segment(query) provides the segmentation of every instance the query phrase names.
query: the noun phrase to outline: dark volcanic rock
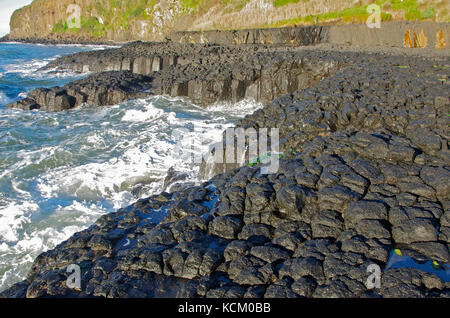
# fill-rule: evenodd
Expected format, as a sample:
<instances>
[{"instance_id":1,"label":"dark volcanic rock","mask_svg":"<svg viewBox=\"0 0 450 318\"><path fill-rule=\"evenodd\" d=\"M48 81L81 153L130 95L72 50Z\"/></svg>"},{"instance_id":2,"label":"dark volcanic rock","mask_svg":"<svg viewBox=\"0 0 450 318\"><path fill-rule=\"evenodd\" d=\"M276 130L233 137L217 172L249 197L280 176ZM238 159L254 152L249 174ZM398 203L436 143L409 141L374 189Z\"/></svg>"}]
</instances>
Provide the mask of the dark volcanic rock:
<instances>
[{"instance_id":1,"label":"dark volcanic rock","mask_svg":"<svg viewBox=\"0 0 450 318\"><path fill-rule=\"evenodd\" d=\"M118 48L94 52L84 52L62 57L44 67L47 70L69 70L77 72L131 72L135 74L152 76L151 94L158 95L183 96L188 98L195 104L206 107L217 102L230 102L235 103L244 99L251 99L266 103L283 94L310 87L323 78L332 75L337 71L340 61L310 53L297 54L262 45L234 46L225 46L210 44L143 43L137 42ZM56 110L66 109L62 106L52 106ZM25 108L19 103L14 105L15 108ZM82 96L75 96L68 94L79 100L83 100ZM94 104L104 105L93 98Z\"/></svg>"},{"instance_id":2,"label":"dark volcanic rock","mask_svg":"<svg viewBox=\"0 0 450 318\"><path fill-rule=\"evenodd\" d=\"M247 68L236 62L241 53L252 51L252 46L235 49L207 45L203 48L211 55L210 63L217 66L219 80L241 78L228 86L232 88L228 96L241 96L245 81L260 81L256 91L266 98L290 91L236 124L243 128L279 128L281 157L277 173L265 175L258 164L247 166L217 164L204 166L204 174L215 176L206 183L143 199L128 208L101 217L94 225L38 257L26 279L2 293L0 297L294 297L446 297L450 295L449 284L435 274L404 266L394 269L389 262L395 248L417 261L428 262L443 272L449 261L450 207L448 176L450 164L448 146L448 82L438 82L435 77L450 78L449 58L427 60L388 55L321 52L300 52L284 50L262 53L258 47L245 61L253 70L267 61L256 77L247 77ZM203 73L203 64L191 59L184 63L181 54L178 59L160 62L165 70L197 70L199 75L192 84L179 90L200 100L215 100L203 90L212 73ZM81 291L67 288L65 267L77 263L83 270ZM366 285L369 265L379 265L381 286L370 291ZM298 66L316 76L316 82L300 89L301 74L296 74L297 82L293 87L291 81ZM227 73L231 68L220 69L222 54L236 63L236 73ZM86 56L85 62L94 61L98 55L91 53L72 57L79 63ZM153 224L151 217L166 210L168 215L160 224ZM332 59L339 69L325 77L323 71ZM131 56L148 45L135 44L126 48ZM162 71L153 75L164 77Z\"/></svg>"},{"instance_id":3,"label":"dark volcanic rock","mask_svg":"<svg viewBox=\"0 0 450 318\"><path fill-rule=\"evenodd\" d=\"M29 92L27 98L11 104L7 105L7 108L15 108L27 110L37 109L51 111L60 111L74 108L84 104L100 106L109 105L114 105L133 98L142 98L151 95L150 91L153 79L147 76L132 73L128 72L107 72L96 74L84 79L68 84L63 87L56 87L47 89L43 88L39 88Z\"/></svg>"}]
</instances>

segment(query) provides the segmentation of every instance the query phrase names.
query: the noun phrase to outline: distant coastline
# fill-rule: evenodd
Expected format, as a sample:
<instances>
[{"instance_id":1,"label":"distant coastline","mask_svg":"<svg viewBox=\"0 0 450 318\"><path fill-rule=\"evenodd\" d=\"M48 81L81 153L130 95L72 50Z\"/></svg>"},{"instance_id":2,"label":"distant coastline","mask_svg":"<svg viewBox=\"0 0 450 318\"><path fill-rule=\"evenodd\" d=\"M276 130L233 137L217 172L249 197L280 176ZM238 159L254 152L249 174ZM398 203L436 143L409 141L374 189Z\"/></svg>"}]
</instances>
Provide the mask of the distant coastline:
<instances>
[{"instance_id":1,"label":"distant coastline","mask_svg":"<svg viewBox=\"0 0 450 318\"><path fill-rule=\"evenodd\" d=\"M101 41L88 41L83 40L77 41L61 39L57 40L53 39L41 39L43 38L35 39L30 38L22 39L11 39L9 34L8 34L0 38L0 43L9 43L7 42L16 43L32 44L55 45L104 45L119 46L128 43L128 42Z\"/></svg>"}]
</instances>

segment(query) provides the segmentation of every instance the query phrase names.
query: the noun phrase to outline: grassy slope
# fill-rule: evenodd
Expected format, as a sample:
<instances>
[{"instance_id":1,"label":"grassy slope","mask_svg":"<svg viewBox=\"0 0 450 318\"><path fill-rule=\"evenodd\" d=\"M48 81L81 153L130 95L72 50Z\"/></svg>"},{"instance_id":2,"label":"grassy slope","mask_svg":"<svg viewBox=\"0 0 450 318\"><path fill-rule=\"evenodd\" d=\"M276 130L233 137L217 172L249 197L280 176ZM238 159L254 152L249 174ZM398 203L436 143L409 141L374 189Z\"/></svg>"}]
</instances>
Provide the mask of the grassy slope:
<instances>
[{"instance_id":1,"label":"grassy slope","mask_svg":"<svg viewBox=\"0 0 450 318\"><path fill-rule=\"evenodd\" d=\"M229 28L240 28L239 22L248 13L242 13L243 8L252 0L166 0L162 3L158 0L78 0L79 4L83 3L81 22L81 29L69 29L67 23L62 18L53 24L51 32L57 34L83 34L98 38L105 37L109 31L114 32L128 30L132 24L137 22L149 25L151 32L166 28L170 21L175 28L178 19L187 16L205 21L204 15L212 8L217 9L212 16L205 18L214 21L215 19L225 21L220 24L206 23L206 29L228 29L225 17L228 15L239 14ZM255 20L255 27L279 27L297 25L305 25L319 23L362 23L366 21L369 15L367 11L367 4L375 2L382 7L382 17L384 21L394 19L418 20L432 20L449 21L448 3L442 0L435 1L429 0L378 0L370 1L360 0L359 5L348 7L349 0L333 0L334 8L339 8L339 2L343 3L340 10L328 12L325 4L317 10L319 14L302 15L302 11L289 9L311 7L327 0L265 0L267 4L272 6L270 10L271 19L265 19L265 11L259 15L259 20L253 17L255 12L250 12L246 20ZM17 11L14 15L16 17L33 6L49 6L49 0L34 0L32 4ZM20 28L20 23L12 21L11 26ZM186 29L195 29L195 20L193 26ZM241 27L247 28L248 24Z\"/></svg>"},{"instance_id":2,"label":"grassy slope","mask_svg":"<svg viewBox=\"0 0 450 318\"><path fill-rule=\"evenodd\" d=\"M380 6L382 19L384 21L392 20L394 15L402 16L402 19L419 21L422 20L435 20L438 12L447 16L447 22L448 20L448 12L446 6L437 6L432 0L424 1L419 4L417 0L377 0L372 2ZM329 21L337 22L338 21L345 23L364 23L368 18L370 14L367 11L368 4L361 6L357 6L340 11L328 12L322 14L303 16L279 21L268 26L273 27L278 27L302 24L306 24L325 23ZM298 0L274 0L284 3L293 2Z\"/></svg>"}]
</instances>

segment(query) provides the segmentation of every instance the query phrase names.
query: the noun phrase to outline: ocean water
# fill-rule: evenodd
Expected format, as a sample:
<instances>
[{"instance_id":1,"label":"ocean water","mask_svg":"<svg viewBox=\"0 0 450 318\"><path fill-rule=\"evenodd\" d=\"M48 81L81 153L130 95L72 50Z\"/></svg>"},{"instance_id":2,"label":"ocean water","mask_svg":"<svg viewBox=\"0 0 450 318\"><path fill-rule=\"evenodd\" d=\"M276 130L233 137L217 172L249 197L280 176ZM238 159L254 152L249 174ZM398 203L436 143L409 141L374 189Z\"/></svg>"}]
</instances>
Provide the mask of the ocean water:
<instances>
[{"instance_id":1,"label":"ocean water","mask_svg":"<svg viewBox=\"0 0 450 318\"><path fill-rule=\"evenodd\" d=\"M200 182L197 177L199 165L175 154L177 145L188 136L194 152L202 153L207 151L210 143L219 140L223 130L233 125L235 120L255 111L263 105L250 101L244 101L235 105L218 104L206 110L196 106L181 98L170 98L162 96L124 102L118 105L103 107L84 106L73 110L56 113L34 111L6 110L4 105L27 95L27 91L37 87L47 87L64 84L87 75L53 71L43 72L38 69L58 56L76 52L104 48L95 46L48 46L12 43L0 45L0 291L23 279L26 275L35 257L42 252L52 248L75 233L88 227L100 216L131 204L137 200L132 191L139 185L145 185L142 195L146 196L160 192L168 169L173 168L189 175L189 181Z\"/></svg>"}]
</instances>

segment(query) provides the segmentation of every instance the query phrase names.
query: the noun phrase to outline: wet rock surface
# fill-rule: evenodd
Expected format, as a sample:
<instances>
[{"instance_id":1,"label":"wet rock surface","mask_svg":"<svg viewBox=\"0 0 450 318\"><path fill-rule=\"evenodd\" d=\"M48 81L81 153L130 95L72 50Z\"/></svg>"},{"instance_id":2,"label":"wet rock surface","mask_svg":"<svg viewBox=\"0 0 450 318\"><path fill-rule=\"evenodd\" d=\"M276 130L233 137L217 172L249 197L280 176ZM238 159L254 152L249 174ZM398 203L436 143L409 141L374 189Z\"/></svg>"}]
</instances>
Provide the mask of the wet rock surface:
<instances>
[{"instance_id":1,"label":"wet rock surface","mask_svg":"<svg viewBox=\"0 0 450 318\"><path fill-rule=\"evenodd\" d=\"M235 167L228 165L214 165L213 178L201 185L142 199L130 207L101 217L95 224L37 258L26 280L1 293L1 297L323 297L446 297L450 295L449 283L433 273L407 266L395 268L388 264L393 250L398 250L419 262L434 261L441 271L448 271L449 257L450 215L448 127L450 59L429 60L378 54L333 53L342 66L336 73L311 87L281 96L265 107L237 123L239 127L280 128L280 149L284 154L277 173L263 175L260 165ZM77 263L82 269L80 290L68 289L66 267ZM381 268L380 288L369 290L366 284L370 274L368 267L375 264ZM330 52L322 52L323 58L334 55Z\"/></svg>"},{"instance_id":2,"label":"wet rock surface","mask_svg":"<svg viewBox=\"0 0 450 318\"><path fill-rule=\"evenodd\" d=\"M53 88L50 93L58 95L47 100L41 98L38 102L35 95L42 96L42 92L31 92L27 99L11 104L9 108L33 109L38 108L49 110L61 110L78 106L82 103L89 103L95 105L109 105L123 101L132 97L121 93L122 89L109 85L108 76L113 83L118 78L126 77L128 81L124 88L133 89L135 82L142 82L142 85L149 86L149 93L156 95L166 95L189 98L194 104L204 107L220 102L238 102L244 99L252 99L267 104L280 95L309 87L326 77L336 72L342 59L336 59L329 54L319 54L315 52L298 52L284 48L274 48L263 45L227 46L207 44L143 43L138 41L119 48L100 51L84 52L62 57L46 66L45 70L68 70L78 72L88 72L101 73L89 77L82 82L71 83L67 93L61 93L61 88ZM86 89L86 82L95 82L99 88ZM53 106L57 97L57 105L65 105L58 108ZM87 96L78 96L80 91ZM101 94L102 98L97 97Z\"/></svg>"},{"instance_id":3,"label":"wet rock surface","mask_svg":"<svg viewBox=\"0 0 450 318\"><path fill-rule=\"evenodd\" d=\"M8 109L39 110L52 111L61 111L70 109L84 105L94 105L99 106L114 105L130 99L139 98L143 98L149 96L152 85L153 78L144 75L134 74L129 71L119 72L111 71L109 72L102 72L66 85L62 87L40 88L31 91L25 99L7 105Z\"/></svg>"}]
</instances>

